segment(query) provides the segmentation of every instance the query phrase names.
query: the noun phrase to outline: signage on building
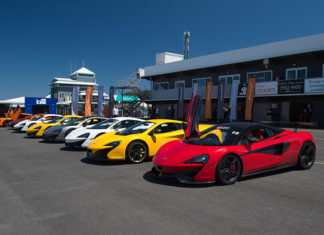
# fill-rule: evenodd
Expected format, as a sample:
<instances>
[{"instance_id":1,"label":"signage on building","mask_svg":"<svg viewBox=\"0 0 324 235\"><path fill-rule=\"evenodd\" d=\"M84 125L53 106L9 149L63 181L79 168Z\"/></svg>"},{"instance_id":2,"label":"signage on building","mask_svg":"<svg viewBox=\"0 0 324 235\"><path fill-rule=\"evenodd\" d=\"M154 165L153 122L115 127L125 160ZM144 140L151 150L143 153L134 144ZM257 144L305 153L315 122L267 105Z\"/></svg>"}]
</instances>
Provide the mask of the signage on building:
<instances>
[{"instance_id":1,"label":"signage on building","mask_svg":"<svg viewBox=\"0 0 324 235\"><path fill-rule=\"evenodd\" d=\"M36 99L36 104L46 104L46 99Z\"/></svg>"},{"instance_id":2,"label":"signage on building","mask_svg":"<svg viewBox=\"0 0 324 235\"><path fill-rule=\"evenodd\" d=\"M238 96L246 96L246 95L248 84L244 83L240 83L242 84L239 84L238 92Z\"/></svg>"},{"instance_id":3,"label":"signage on building","mask_svg":"<svg viewBox=\"0 0 324 235\"><path fill-rule=\"evenodd\" d=\"M290 94L303 93L304 91L304 79L300 79L302 80L292 80L278 81L278 94Z\"/></svg>"},{"instance_id":4,"label":"signage on building","mask_svg":"<svg viewBox=\"0 0 324 235\"><path fill-rule=\"evenodd\" d=\"M273 95L278 93L278 86L277 81L273 81L271 82L264 82L256 83L255 94L256 95Z\"/></svg>"},{"instance_id":5,"label":"signage on building","mask_svg":"<svg viewBox=\"0 0 324 235\"><path fill-rule=\"evenodd\" d=\"M305 82L305 93L324 93L324 78L317 78L313 79L306 79Z\"/></svg>"}]
</instances>

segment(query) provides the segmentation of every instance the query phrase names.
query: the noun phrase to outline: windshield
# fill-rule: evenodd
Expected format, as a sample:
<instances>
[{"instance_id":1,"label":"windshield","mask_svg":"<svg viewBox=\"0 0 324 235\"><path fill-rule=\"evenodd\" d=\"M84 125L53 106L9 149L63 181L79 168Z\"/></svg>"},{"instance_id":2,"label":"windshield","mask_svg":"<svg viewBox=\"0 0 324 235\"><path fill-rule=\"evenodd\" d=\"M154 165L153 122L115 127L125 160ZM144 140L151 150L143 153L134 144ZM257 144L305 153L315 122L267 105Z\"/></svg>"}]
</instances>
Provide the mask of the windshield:
<instances>
[{"instance_id":1,"label":"windshield","mask_svg":"<svg viewBox=\"0 0 324 235\"><path fill-rule=\"evenodd\" d=\"M33 121L36 121L42 118L44 116L38 116L34 118L33 117Z\"/></svg>"},{"instance_id":2,"label":"windshield","mask_svg":"<svg viewBox=\"0 0 324 235\"><path fill-rule=\"evenodd\" d=\"M56 118L51 120L45 123L55 123L60 120L62 119L62 117L58 117Z\"/></svg>"},{"instance_id":3,"label":"windshield","mask_svg":"<svg viewBox=\"0 0 324 235\"><path fill-rule=\"evenodd\" d=\"M73 121L68 122L62 125L63 126L74 126L80 124L83 120L87 119L87 117L83 117L78 119L77 119Z\"/></svg>"},{"instance_id":4,"label":"windshield","mask_svg":"<svg viewBox=\"0 0 324 235\"><path fill-rule=\"evenodd\" d=\"M234 141L239 135L243 129L244 128L230 126L228 125L218 125L213 127L209 128L202 132L200 137L187 140L184 141L185 143L197 145L210 146L225 146L232 145Z\"/></svg>"},{"instance_id":5,"label":"windshield","mask_svg":"<svg viewBox=\"0 0 324 235\"><path fill-rule=\"evenodd\" d=\"M128 128L125 130L118 133L116 134L120 135L124 135L137 134L142 133L149 129L150 128L154 125L156 124L152 122L141 122L137 124Z\"/></svg>"},{"instance_id":6,"label":"windshield","mask_svg":"<svg viewBox=\"0 0 324 235\"><path fill-rule=\"evenodd\" d=\"M117 122L117 120L115 119L108 119L95 125L87 129L106 129L110 127L113 123Z\"/></svg>"}]
</instances>

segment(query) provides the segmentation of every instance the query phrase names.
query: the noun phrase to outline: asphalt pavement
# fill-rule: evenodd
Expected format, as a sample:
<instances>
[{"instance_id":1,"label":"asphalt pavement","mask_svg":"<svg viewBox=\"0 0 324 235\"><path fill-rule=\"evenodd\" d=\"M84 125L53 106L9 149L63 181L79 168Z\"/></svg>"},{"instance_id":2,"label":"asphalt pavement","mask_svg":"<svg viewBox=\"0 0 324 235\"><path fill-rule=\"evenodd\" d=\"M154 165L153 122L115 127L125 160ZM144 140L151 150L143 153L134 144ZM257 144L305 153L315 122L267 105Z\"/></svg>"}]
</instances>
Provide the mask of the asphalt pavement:
<instances>
[{"instance_id":1,"label":"asphalt pavement","mask_svg":"<svg viewBox=\"0 0 324 235\"><path fill-rule=\"evenodd\" d=\"M200 186L180 184L172 181L158 181L150 176L151 162L136 165L119 162L96 164L84 160L86 151L67 151L62 144L53 144L43 143L41 139L26 138L24 134L14 132L5 128L0 128L0 234L197 234L324 234L324 130L311 130L318 147L317 160L312 169L304 171L297 170L293 168L246 178L230 186L205 185Z\"/></svg>"}]
</instances>

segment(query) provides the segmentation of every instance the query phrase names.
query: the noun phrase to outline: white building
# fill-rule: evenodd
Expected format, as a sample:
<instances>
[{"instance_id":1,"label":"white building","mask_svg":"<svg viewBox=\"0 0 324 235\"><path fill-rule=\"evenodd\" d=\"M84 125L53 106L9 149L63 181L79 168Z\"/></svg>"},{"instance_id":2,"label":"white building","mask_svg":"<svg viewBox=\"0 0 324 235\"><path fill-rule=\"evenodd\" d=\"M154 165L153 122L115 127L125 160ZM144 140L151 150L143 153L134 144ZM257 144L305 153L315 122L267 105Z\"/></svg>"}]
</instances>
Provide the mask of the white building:
<instances>
[{"instance_id":1,"label":"white building","mask_svg":"<svg viewBox=\"0 0 324 235\"><path fill-rule=\"evenodd\" d=\"M73 86L80 86L79 101L79 105L78 110L82 112L84 109L85 98L86 88L90 86L95 88L99 86L96 82L95 73L84 67L83 67L78 70L70 74L68 78L59 78L55 77L49 85L50 89L51 98L57 98L57 112L60 114L67 114L71 111L72 94ZM92 111L97 114L98 102L98 93L95 89L93 96L92 107ZM108 95L104 93L104 104L108 104Z\"/></svg>"}]
</instances>

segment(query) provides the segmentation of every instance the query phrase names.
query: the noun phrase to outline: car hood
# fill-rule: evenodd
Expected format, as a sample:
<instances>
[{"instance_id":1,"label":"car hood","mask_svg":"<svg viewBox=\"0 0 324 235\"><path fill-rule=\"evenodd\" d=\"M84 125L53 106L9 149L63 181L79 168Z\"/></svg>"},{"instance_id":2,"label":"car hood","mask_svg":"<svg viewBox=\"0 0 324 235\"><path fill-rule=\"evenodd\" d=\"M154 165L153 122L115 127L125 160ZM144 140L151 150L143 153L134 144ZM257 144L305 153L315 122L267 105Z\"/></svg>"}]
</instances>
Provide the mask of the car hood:
<instances>
[{"instance_id":1,"label":"car hood","mask_svg":"<svg viewBox=\"0 0 324 235\"><path fill-rule=\"evenodd\" d=\"M122 141L122 142L127 140L130 138L126 138L129 136L114 135L118 132L117 131L111 132L102 135L96 138L92 141L89 143L88 148L97 148L112 142L118 141Z\"/></svg>"},{"instance_id":2,"label":"car hood","mask_svg":"<svg viewBox=\"0 0 324 235\"><path fill-rule=\"evenodd\" d=\"M58 125L56 126L52 126L47 129L44 133L45 134L49 134L57 130L61 130L62 128L62 126Z\"/></svg>"},{"instance_id":3,"label":"car hood","mask_svg":"<svg viewBox=\"0 0 324 235\"><path fill-rule=\"evenodd\" d=\"M208 154L210 157L213 152L213 156L217 155L217 151L222 151L223 148L224 150L224 146L205 146L189 144L186 143L181 140L175 140L164 145L160 148L153 160L156 164L167 165L174 165L181 164L185 161L203 154Z\"/></svg>"}]
</instances>

